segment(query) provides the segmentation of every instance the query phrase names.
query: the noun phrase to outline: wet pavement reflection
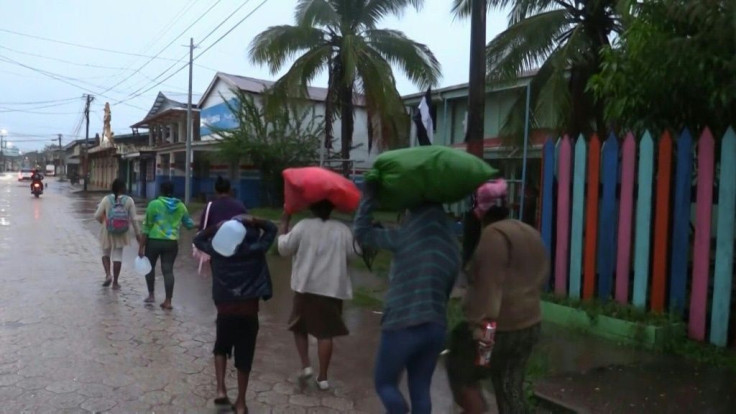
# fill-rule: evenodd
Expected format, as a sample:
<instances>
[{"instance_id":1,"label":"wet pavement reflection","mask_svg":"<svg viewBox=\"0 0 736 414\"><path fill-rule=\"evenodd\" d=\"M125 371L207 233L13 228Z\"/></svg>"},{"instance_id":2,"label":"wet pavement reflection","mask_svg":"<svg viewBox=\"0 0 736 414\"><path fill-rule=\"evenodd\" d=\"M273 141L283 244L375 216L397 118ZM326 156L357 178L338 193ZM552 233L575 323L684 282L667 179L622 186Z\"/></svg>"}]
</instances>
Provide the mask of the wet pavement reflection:
<instances>
[{"instance_id":1,"label":"wet pavement reflection","mask_svg":"<svg viewBox=\"0 0 736 414\"><path fill-rule=\"evenodd\" d=\"M39 200L32 197L26 183L17 183L11 175L0 178L0 350L0 399L2 412L138 412L213 412L214 376L211 353L214 337L215 308L211 300L211 279L196 274L196 264L191 255L191 232L184 231L175 268L174 311L167 311L142 303L146 293L145 280L134 273L131 266L138 247L125 248L120 292L100 287L104 277L97 238L100 225L91 218L102 195L74 193L68 184L52 180ZM275 293L274 298L261 306L261 325L253 371L247 397L251 413L374 413L382 411L372 386L373 359L379 336L380 314L348 304L344 316L352 335L337 340L330 373L332 389L326 392L297 386L295 378L299 365L292 338L285 325L291 308L290 261L269 255ZM452 413L452 404L444 372L439 368L432 388L435 412ZM356 285L375 283L369 273L356 275ZM160 302L163 297L163 282L158 274L156 291ZM228 380L232 393L236 384L231 365ZM313 346L313 364L318 363ZM138 205L141 214L145 205Z\"/></svg>"}]
</instances>

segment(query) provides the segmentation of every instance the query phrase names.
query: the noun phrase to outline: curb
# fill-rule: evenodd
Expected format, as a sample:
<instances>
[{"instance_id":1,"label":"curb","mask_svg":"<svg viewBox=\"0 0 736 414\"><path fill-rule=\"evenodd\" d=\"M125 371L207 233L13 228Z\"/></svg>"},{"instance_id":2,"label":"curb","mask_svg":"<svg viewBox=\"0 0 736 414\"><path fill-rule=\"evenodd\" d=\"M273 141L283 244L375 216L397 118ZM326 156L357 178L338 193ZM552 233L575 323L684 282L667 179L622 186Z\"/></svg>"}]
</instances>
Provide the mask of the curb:
<instances>
[{"instance_id":1,"label":"curb","mask_svg":"<svg viewBox=\"0 0 736 414\"><path fill-rule=\"evenodd\" d=\"M541 407L547 409L556 414L589 414L589 410L580 408L535 390L533 397Z\"/></svg>"}]
</instances>

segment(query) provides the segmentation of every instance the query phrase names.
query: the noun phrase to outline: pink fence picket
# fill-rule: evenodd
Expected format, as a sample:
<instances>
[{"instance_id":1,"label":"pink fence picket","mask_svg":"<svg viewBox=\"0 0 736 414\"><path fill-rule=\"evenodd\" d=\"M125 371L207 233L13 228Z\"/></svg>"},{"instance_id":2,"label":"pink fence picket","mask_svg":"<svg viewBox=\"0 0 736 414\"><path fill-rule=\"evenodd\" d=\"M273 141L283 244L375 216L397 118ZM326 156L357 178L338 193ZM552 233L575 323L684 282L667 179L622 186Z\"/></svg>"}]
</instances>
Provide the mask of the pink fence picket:
<instances>
[{"instance_id":1,"label":"pink fence picket","mask_svg":"<svg viewBox=\"0 0 736 414\"><path fill-rule=\"evenodd\" d=\"M558 166L558 182L557 207L557 229L555 255L555 284L554 288L555 294L563 296L567 293L568 263L569 253L570 198L572 147L569 136L565 135L562 140L559 147Z\"/></svg>"},{"instance_id":2,"label":"pink fence picket","mask_svg":"<svg viewBox=\"0 0 736 414\"><path fill-rule=\"evenodd\" d=\"M709 279L711 228L711 220L713 197L714 169L714 141L710 130L706 128L699 140L697 146L698 153L697 174L697 190L695 234L693 253L692 287L688 330L690 337L701 341L705 340L706 324L707 292Z\"/></svg>"},{"instance_id":3,"label":"pink fence picket","mask_svg":"<svg viewBox=\"0 0 736 414\"><path fill-rule=\"evenodd\" d=\"M631 264L630 260L631 256L631 242L633 203L636 155L636 144L633 136L630 132L625 138L622 147L621 180L621 186L618 229L617 266L616 277L615 300L620 303L624 304L628 303L629 295L629 281Z\"/></svg>"}]
</instances>

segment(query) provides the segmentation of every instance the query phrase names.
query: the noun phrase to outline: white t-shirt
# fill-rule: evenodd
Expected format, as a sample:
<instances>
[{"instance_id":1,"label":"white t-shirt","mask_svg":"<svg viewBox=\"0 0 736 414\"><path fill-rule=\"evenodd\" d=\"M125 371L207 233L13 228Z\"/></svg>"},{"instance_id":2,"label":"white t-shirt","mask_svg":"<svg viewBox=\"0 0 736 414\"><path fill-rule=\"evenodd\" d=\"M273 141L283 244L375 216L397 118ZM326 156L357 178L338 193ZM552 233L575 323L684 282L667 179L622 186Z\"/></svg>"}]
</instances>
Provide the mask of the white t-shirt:
<instances>
[{"instance_id":1,"label":"white t-shirt","mask_svg":"<svg viewBox=\"0 0 736 414\"><path fill-rule=\"evenodd\" d=\"M323 221L317 217L299 221L288 234L278 236L278 251L281 256L293 256L291 280L291 287L295 292L316 294L345 300L352 299L352 286L348 271L348 260L357 255L357 242L354 247L352 232L347 225L335 220Z\"/></svg>"}]
</instances>

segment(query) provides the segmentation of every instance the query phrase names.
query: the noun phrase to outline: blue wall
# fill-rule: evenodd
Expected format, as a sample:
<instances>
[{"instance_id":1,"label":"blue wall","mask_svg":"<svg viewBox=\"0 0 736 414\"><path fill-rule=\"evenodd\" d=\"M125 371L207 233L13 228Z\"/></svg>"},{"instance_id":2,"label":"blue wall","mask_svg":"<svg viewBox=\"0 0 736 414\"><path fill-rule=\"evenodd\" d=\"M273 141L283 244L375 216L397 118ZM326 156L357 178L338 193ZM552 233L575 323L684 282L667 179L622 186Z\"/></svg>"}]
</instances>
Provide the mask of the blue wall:
<instances>
[{"instance_id":1,"label":"blue wall","mask_svg":"<svg viewBox=\"0 0 736 414\"><path fill-rule=\"evenodd\" d=\"M238 121L228 108L227 104L224 102L217 105L202 109L200 115L201 119L200 136L205 136L212 133L210 126L213 126L222 129L228 129L238 127ZM237 98L233 98L228 101L232 105L236 105L237 101Z\"/></svg>"}]
</instances>

